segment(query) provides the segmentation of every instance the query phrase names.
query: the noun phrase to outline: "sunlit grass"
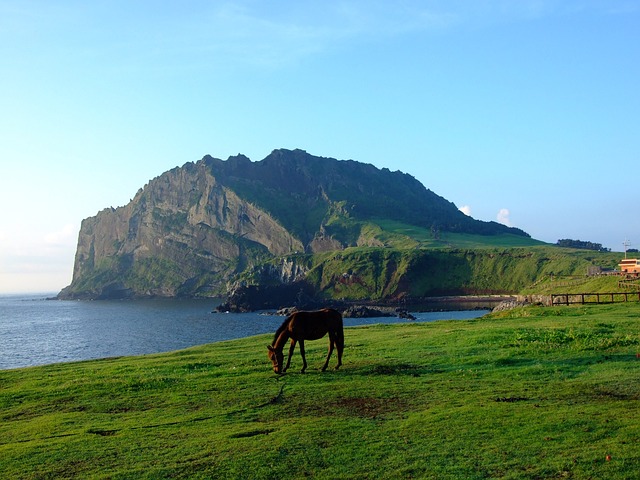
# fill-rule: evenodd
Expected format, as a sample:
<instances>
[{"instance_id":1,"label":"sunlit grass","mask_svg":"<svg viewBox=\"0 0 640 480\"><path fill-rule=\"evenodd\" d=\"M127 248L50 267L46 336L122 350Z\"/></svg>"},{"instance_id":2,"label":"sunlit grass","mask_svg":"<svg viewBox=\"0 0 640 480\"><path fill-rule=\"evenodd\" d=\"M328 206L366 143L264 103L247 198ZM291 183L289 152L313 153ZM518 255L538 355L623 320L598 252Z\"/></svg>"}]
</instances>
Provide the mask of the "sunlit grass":
<instances>
[{"instance_id":1,"label":"sunlit grass","mask_svg":"<svg viewBox=\"0 0 640 480\"><path fill-rule=\"evenodd\" d=\"M518 309L477 320L356 327L346 329L345 365L338 371L318 372L327 349L326 341L307 342L308 374L298 374L301 362L297 352L289 374L275 377L268 364L265 345L271 338L262 336L214 344L166 354L46 366L0 372L0 477L5 478L95 477L100 478L456 478L633 478L640 469L640 429L640 360L635 356L640 350L640 305L623 305Z\"/></svg>"},{"instance_id":2,"label":"sunlit grass","mask_svg":"<svg viewBox=\"0 0 640 480\"><path fill-rule=\"evenodd\" d=\"M409 240L419 243L421 247L452 248L509 248L543 246L549 245L543 242L529 237L510 234L492 235L480 235L445 232L434 232L430 229L387 219L376 219L375 222L386 232L406 237L408 249L413 247ZM394 244L397 248L402 247L402 243L396 240Z\"/></svg>"}]
</instances>

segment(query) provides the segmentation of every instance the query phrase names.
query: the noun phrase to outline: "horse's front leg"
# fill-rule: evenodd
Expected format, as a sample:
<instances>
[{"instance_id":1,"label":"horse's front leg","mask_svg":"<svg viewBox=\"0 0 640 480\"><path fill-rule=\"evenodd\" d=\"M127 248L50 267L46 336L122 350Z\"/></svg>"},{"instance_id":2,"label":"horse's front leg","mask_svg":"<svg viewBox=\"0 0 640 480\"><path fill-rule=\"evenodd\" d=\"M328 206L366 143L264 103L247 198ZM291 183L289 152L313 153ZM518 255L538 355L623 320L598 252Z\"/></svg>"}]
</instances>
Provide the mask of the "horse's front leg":
<instances>
[{"instance_id":1,"label":"horse's front leg","mask_svg":"<svg viewBox=\"0 0 640 480\"><path fill-rule=\"evenodd\" d=\"M295 348L296 342L296 340L292 338L290 344L290 346L287 361L285 367L284 365L283 374L289 368L292 356Z\"/></svg>"},{"instance_id":2,"label":"horse's front leg","mask_svg":"<svg viewBox=\"0 0 640 480\"><path fill-rule=\"evenodd\" d=\"M307 367L307 363L305 354L304 345L304 340L300 340L299 343L300 347L300 351L303 362L303 366L301 372L302 373L304 373Z\"/></svg>"}]
</instances>

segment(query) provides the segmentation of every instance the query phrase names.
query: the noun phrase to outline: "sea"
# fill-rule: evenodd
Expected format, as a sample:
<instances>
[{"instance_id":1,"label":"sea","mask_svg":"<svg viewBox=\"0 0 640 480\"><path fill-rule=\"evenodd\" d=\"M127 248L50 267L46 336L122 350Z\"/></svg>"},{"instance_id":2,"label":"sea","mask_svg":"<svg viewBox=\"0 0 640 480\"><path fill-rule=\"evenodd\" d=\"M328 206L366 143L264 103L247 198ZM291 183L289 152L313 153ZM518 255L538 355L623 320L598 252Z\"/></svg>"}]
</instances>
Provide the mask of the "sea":
<instances>
[{"instance_id":1,"label":"sea","mask_svg":"<svg viewBox=\"0 0 640 480\"><path fill-rule=\"evenodd\" d=\"M122 356L130 356L173 351L193 346L274 332L283 321L283 317L264 312L240 313L215 313L213 308L220 303L220 299L151 299L88 301L51 300L55 293L21 295L0 295L0 370L66 362ZM467 310L442 312L412 312L418 322L429 322L448 319L471 319L484 315L489 310ZM358 319L344 318L345 327L379 323L402 323L412 321L393 317Z\"/></svg>"}]
</instances>

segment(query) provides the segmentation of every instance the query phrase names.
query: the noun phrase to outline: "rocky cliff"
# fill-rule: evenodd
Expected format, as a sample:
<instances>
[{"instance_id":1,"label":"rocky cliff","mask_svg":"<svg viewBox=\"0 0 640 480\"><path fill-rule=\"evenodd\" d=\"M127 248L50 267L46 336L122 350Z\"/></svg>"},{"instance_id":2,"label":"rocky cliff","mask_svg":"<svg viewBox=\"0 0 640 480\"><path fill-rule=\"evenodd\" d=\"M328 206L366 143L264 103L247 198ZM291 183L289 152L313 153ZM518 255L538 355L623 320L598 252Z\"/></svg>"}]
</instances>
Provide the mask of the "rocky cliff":
<instances>
[{"instance_id":1,"label":"rocky cliff","mask_svg":"<svg viewBox=\"0 0 640 480\"><path fill-rule=\"evenodd\" d=\"M200 160L169 171L152 180L138 192L128 205L115 209L107 209L83 221L79 236L72 283L59 294L60 298L110 298L140 296L216 295L224 292L228 280L273 258L289 254L327 252L353 246L381 246L383 242L378 235L367 234L363 228L371 219L382 218L447 231L486 234L509 233L526 236L524 232L491 222L480 222L463 215L454 205L427 189L410 175L377 168L363 163L316 157L299 150L276 150L261 162L254 162L241 155L222 160L207 156ZM304 277L303 270L289 271L286 265L276 276Z\"/></svg>"},{"instance_id":2,"label":"rocky cliff","mask_svg":"<svg viewBox=\"0 0 640 480\"><path fill-rule=\"evenodd\" d=\"M303 245L270 215L218 182L207 162L196 162L174 169L149 182L128 205L115 209L107 209L83 221L79 236L72 284L62 292L62 296L113 297L137 295L162 296L190 295L215 291L220 282L261 258L303 249Z\"/></svg>"}]
</instances>

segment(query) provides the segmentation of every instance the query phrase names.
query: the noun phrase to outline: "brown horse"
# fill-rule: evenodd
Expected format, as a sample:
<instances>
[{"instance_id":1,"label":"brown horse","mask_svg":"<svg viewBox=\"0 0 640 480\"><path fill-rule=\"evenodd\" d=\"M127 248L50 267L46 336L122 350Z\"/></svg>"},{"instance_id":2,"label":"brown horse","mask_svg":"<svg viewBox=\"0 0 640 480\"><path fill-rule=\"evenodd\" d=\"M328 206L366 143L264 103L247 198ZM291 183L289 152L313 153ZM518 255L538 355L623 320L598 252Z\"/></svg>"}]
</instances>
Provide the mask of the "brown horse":
<instances>
[{"instance_id":1,"label":"brown horse","mask_svg":"<svg viewBox=\"0 0 640 480\"><path fill-rule=\"evenodd\" d=\"M342 364L342 356L344 345L343 320L340 312L332 309L323 309L318 311L298 311L288 316L276 332L272 344L268 346L268 356L272 363L274 372L278 374L283 373L288 369L297 342L299 343L303 364L301 374L305 372L307 365L304 347L304 340L316 340L322 338L328 333L329 337L329 350L322 371L326 370L335 345L338 357L337 370ZM288 339L291 339L287 362L283 369L284 354L283 356L283 348Z\"/></svg>"}]
</instances>

